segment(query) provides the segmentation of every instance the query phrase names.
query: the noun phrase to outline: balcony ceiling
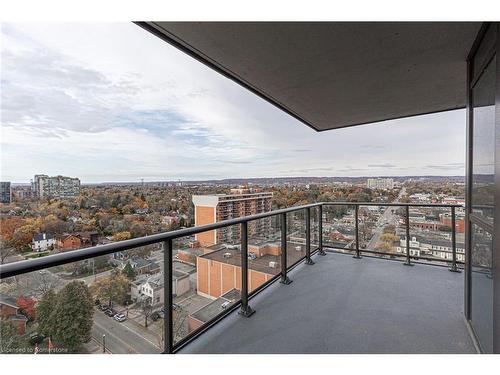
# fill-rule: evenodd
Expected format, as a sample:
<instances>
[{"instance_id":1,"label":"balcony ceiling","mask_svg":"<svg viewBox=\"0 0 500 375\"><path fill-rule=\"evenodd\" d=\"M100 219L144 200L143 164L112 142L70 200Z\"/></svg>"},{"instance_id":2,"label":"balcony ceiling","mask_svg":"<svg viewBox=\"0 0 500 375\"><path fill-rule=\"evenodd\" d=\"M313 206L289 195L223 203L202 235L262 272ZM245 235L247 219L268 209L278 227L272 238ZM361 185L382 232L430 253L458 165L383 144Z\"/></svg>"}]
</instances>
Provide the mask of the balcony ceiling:
<instances>
[{"instance_id":1,"label":"balcony ceiling","mask_svg":"<svg viewBox=\"0 0 500 375\"><path fill-rule=\"evenodd\" d=\"M150 22L139 24L264 98L316 130L327 130L409 116L462 108L465 104L466 58L481 24L445 22L399 23L389 22L371 23L253 22L248 23L230 22Z\"/></svg>"}]
</instances>

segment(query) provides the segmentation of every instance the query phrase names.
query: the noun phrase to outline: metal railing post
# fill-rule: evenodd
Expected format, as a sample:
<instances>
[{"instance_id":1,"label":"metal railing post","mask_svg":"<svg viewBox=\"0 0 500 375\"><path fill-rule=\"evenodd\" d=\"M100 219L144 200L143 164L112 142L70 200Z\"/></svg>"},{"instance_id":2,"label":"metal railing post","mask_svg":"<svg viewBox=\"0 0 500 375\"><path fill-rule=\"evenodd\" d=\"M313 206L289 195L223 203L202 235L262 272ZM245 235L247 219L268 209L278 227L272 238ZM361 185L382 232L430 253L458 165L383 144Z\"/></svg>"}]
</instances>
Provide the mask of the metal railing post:
<instances>
[{"instance_id":1,"label":"metal railing post","mask_svg":"<svg viewBox=\"0 0 500 375\"><path fill-rule=\"evenodd\" d=\"M306 209L305 215L306 233L306 264L309 265L313 265L314 263L311 258L310 249L311 241L311 237L310 233L311 229L310 220L310 209L308 206Z\"/></svg>"},{"instance_id":2,"label":"metal railing post","mask_svg":"<svg viewBox=\"0 0 500 375\"><path fill-rule=\"evenodd\" d=\"M318 238L319 255L323 256L327 255L323 248L323 206L321 203L318 207L319 216L318 219L318 228L319 240Z\"/></svg>"},{"instance_id":3,"label":"metal railing post","mask_svg":"<svg viewBox=\"0 0 500 375\"><path fill-rule=\"evenodd\" d=\"M406 260L403 264L407 266L414 266L411 262L410 251L410 222L409 205L406 205Z\"/></svg>"},{"instance_id":4,"label":"metal railing post","mask_svg":"<svg viewBox=\"0 0 500 375\"><path fill-rule=\"evenodd\" d=\"M173 268L172 239L168 239L163 242L164 256L164 270L163 274L164 278L164 341L164 354L169 354L173 353L173 301L172 282Z\"/></svg>"},{"instance_id":5,"label":"metal railing post","mask_svg":"<svg viewBox=\"0 0 500 375\"><path fill-rule=\"evenodd\" d=\"M455 212L455 208L453 205L451 208L451 216L452 236L452 265L450 269L451 272L461 272L457 267L457 262L456 264L457 259L456 248L456 223Z\"/></svg>"},{"instance_id":6,"label":"metal railing post","mask_svg":"<svg viewBox=\"0 0 500 375\"><path fill-rule=\"evenodd\" d=\"M359 206L357 203L355 206L355 233L356 255L352 256L354 257L352 258L361 259L359 241Z\"/></svg>"},{"instance_id":7,"label":"metal railing post","mask_svg":"<svg viewBox=\"0 0 500 375\"><path fill-rule=\"evenodd\" d=\"M242 278L241 283L242 288L241 293L241 308L239 314L245 317L249 317L256 312L249 306L248 301L248 222L246 221L241 223L241 274Z\"/></svg>"},{"instance_id":8,"label":"metal railing post","mask_svg":"<svg viewBox=\"0 0 500 375\"><path fill-rule=\"evenodd\" d=\"M282 213L280 216L281 222L281 276L280 283L287 285L293 281L287 277L287 224L286 213Z\"/></svg>"}]
</instances>

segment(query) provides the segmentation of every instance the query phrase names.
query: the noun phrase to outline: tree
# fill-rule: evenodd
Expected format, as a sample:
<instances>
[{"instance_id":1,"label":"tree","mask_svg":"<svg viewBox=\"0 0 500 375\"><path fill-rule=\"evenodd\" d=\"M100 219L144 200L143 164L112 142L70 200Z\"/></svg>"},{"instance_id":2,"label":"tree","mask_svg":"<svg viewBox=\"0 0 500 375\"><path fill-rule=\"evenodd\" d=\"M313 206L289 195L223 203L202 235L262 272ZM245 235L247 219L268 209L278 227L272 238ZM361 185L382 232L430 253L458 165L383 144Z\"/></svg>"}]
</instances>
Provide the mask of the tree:
<instances>
[{"instance_id":1,"label":"tree","mask_svg":"<svg viewBox=\"0 0 500 375\"><path fill-rule=\"evenodd\" d=\"M30 297L21 296L17 298L16 303L20 309L23 314L32 322L35 318L35 305L36 303L34 299Z\"/></svg>"},{"instance_id":2,"label":"tree","mask_svg":"<svg viewBox=\"0 0 500 375\"><path fill-rule=\"evenodd\" d=\"M127 293L128 295L130 281L124 274L118 273L114 273L109 276L100 278L91 286L91 291L93 296L100 300L107 301L109 306L112 306L113 301L118 301L116 302L123 303L127 298Z\"/></svg>"},{"instance_id":3,"label":"tree","mask_svg":"<svg viewBox=\"0 0 500 375\"><path fill-rule=\"evenodd\" d=\"M141 308L145 318L145 326L147 329L148 325L148 319L150 315L151 315L153 311L153 307L151 304L150 298L148 297L143 297L139 302L139 304Z\"/></svg>"},{"instance_id":4,"label":"tree","mask_svg":"<svg viewBox=\"0 0 500 375\"><path fill-rule=\"evenodd\" d=\"M65 286L57 295L55 307L50 316L51 323L54 340L59 344L67 348L70 352L74 352L81 345L90 340L90 334L93 322L93 301L89 290L83 281L72 281Z\"/></svg>"},{"instance_id":5,"label":"tree","mask_svg":"<svg viewBox=\"0 0 500 375\"><path fill-rule=\"evenodd\" d=\"M35 227L32 225L25 225L21 227L16 229L13 234L12 241L13 246L19 251L25 250L31 242L36 231Z\"/></svg>"},{"instance_id":6,"label":"tree","mask_svg":"<svg viewBox=\"0 0 500 375\"><path fill-rule=\"evenodd\" d=\"M147 234L147 230L145 225L144 224L140 222L134 221L131 225L129 229L129 231L132 237L141 237L146 235Z\"/></svg>"},{"instance_id":7,"label":"tree","mask_svg":"<svg viewBox=\"0 0 500 375\"><path fill-rule=\"evenodd\" d=\"M27 221L18 216L10 216L8 217L4 217L0 222L0 235L3 240L7 241L11 241L15 230L25 225Z\"/></svg>"},{"instance_id":8,"label":"tree","mask_svg":"<svg viewBox=\"0 0 500 375\"><path fill-rule=\"evenodd\" d=\"M50 290L56 287L57 285L56 279L57 280L58 280L56 277L52 276L49 272L45 271L41 271L33 274L34 283L36 286L36 291L42 296Z\"/></svg>"},{"instance_id":9,"label":"tree","mask_svg":"<svg viewBox=\"0 0 500 375\"><path fill-rule=\"evenodd\" d=\"M118 232L113 235L113 241L121 241L126 240L131 238L131 233L127 231L121 231L123 232Z\"/></svg>"},{"instance_id":10,"label":"tree","mask_svg":"<svg viewBox=\"0 0 500 375\"><path fill-rule=\"evenodd\" d=\"M54 310L57 301L55 292L50 288L43 296L39 302L37 306L36 313L38 324L38 330L46 336L53 336L55 328L53 324L57 323L52 320L52 313Z\"/></svg>"},{"instance_id":11,"label":"tree","mask_svg":"<svg viewBox=\"0 0 500 375\"><path fill-rule=\"evenodd\" d=\"M0 264L3 264L7 258L14 255L18 253L18 251L16 248L12 247L10 241L0 240Z\"/></svg>"},{"instance_id":12,"label":"tree","mask_svg":"<svg viewBox=\"0 0 500 375\"><path fill-rule=\"evenodd\" d=\"M130 281L131 280L135 279L136 273L132 267L130 263L131 262L127 262L126 266L124 267L123 272L127 277Z\"/></svg>"},{"instance_id":13,"label":"tree","mask_svg":"<svg viewBox=\"0 0 500 375\"><path fill-rule=\"evenodd\" d=\"M0 353L5 354L12 353L26 353L25 351L21 351L20 349L27 348L27 344L17 333L14 325L10 322L6 320L0 320Z\"/></svg>"}]
</instances>

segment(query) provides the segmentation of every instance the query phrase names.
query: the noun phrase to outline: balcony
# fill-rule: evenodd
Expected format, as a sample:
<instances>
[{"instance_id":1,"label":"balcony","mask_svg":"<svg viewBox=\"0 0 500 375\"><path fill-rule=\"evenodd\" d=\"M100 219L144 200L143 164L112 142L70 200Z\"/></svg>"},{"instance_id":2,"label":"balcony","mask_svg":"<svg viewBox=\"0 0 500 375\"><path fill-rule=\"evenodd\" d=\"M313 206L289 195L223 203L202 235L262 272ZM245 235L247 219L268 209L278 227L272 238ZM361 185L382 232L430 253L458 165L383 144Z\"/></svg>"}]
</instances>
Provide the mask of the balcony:
<instances>
[{"instance_id":1,"label":"balcony","mask_svg":"<svg viewBox=\"0 0 500 375\"><path fill-rule=\"evenodd\" d=\"M93 308L91 340L70 352L149 353L472 353L476 351L463 316L464 285L461 262L457 260L456 205L432 205L396 203L329 202L288 208L190 228L4 265L0 268L2 283L22 285L25 293L41 298L47 289L61 290L73 281L82 281L94 292L99 280L111 280L126 260L132 260L138 267L130 284L130 296L133 302L121 301L114 294L102 309L103 302ZM410 208L452 212L449 232L443 234L449 241L451 259L430 256L413 249ZM206 248L192 248L187 245L195 234L235 226L241 234L239 244L219 244ZM402 251L386 251L376 245L395 236L391 231L405 238L395 242ZM337 229L350 222L352 235L338 240ZM271 222L269 226L255 233L249 229L260 221ZM142 264L136 257L146 250L150 253ZM111 318L114 313L126 316L126 321Z\"/></svg>"},{"instance_id":2,"label":"balcony","mask_svg":"<svg viewBox=\"0 0 500 375\"><path fill-rule=\"evenodd\" d=\"M328 251L327 256L313 256L314 266L309 266L302 263L288 274L293 284L285 285L276 282L250 300L250 305L256 312L251 318L245 319L234 312L193 342L181 349L179 353L238 353L242 354L315 353L475 353L476 349L467 329L463 314L463 274L448 272L445 268L426 265L403 267L401 262L364 257L357 260L350 255Z\"/></svg>"}]
</instances>

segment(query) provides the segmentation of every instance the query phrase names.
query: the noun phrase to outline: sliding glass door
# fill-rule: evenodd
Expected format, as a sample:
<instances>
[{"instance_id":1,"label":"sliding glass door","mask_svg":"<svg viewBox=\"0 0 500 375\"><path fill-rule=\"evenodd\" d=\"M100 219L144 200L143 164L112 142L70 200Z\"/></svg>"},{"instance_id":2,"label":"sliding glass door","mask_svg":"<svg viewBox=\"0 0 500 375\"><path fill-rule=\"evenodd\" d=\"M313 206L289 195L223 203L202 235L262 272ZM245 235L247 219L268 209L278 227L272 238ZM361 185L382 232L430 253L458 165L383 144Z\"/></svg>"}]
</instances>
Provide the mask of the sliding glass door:
<instances>
[{"instance_id":1,"label":"sliding glass door","mask_svg":"<svg viewBox=\"0 0 500 375\"><path fill-rule=\"evenodd\" d=\"M495 245L494 241L495 227L495 213L498 203L495 199L496 190L495 169L495 157L497 120L495 114L495 99L497 87L497 66L496 45L497 27L492 23L484 32L473 57L469 60L468 119L468 169L467 173L468 185L468 226L467 293L466 299L467 315L481 349L484 353L492 353L494 349L494 269Z\"/></svg>"}]
</instances>

